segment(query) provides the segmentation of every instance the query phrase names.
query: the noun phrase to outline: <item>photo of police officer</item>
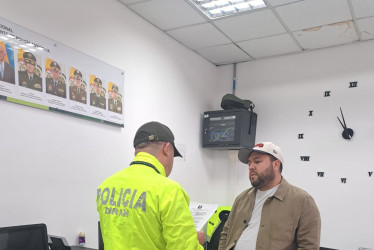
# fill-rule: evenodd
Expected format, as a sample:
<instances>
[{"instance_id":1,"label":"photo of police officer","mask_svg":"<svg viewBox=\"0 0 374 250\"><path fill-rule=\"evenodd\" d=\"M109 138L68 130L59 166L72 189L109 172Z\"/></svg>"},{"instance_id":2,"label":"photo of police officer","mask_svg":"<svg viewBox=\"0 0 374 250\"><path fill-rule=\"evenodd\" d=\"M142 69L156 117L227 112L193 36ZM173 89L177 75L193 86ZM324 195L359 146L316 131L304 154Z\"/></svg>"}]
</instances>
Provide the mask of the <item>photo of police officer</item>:
<instances>
[{"instance_id":1,"label":"photo of police officer","mask_svg":"<svg viewBox=\"0 0 374 250\"><path fill-rule=\"evenodd\" d=\"M4 42L0 42L0 80L6 82L13 84L15 84L15 75L14 68L13 66L9 64L9 59L7 57L7 52L6 47Z\"/></svg>"},{"instance_id":2,"label":"photo of police officer","mask_svg":"<svg viewBox=\"0 0 374 250\"><path fill-rule=\"evenodd\" d=\"M20 86L28 88L42 92L42 79L36 72L36 57L30 52L24 52L21 59L18 60L24 63L25 70L23 70L23 68L20 64L20 70L18 71L19 83Z\"/></svg>"},{"instance_id":3,"label":"photo of police officer","mask_svg":"<svg viewBox=\"0 0 374 250\"><path fill-rule=\"evenodd\" d=\"M90 105L96 107L103 109L106 109L106 104L105 91L103 91L102 87L102 83L101 79L96 77L94 80L94 93L91 93L90 96Z\"/></svg>"},{"instance_id":4,"label":"photo of police officer","mask_svg":"<svg viewBox=\"0 0 374 250\"><path fill-rule=\"evenodd\" d=\"M113 84L110 92L111 92L111 96L110 94L108 102L108 107L109 111L116 112L114 113L122 114L122 101L119 96L118 92L119 90L117 85Z\"/></svg>"},{"instance_id":5,"label":"photo of police officer","mask_svg":"<svg viewBox=\"0 0 374 250\"><path fill-rule=\"evenodd\" d=\"M61 68L59 64L55 61L51 61L49 65L49 69L48 69L51 73L51 76L47 75L46 80L46 92L49 94L57 96L62 98L66 98L66 85L65 80L61 75ZM47 72L47 66L46 68L46 72Z\"/></svg>"},{"instance_id":6,"label":"photo of police officer","mask_svg":"<svg viewBox=\"0 0 374 250\"><path fill-rule=\"evenodd\" d=\"M72 76L73 82L73 83L69 88L69 94L70 100L76 101L85 104L87 104L87 95L86 88L84 84L82 84L82 72L76 69L75 69L73 73L73 78Z\"/></svg>"}]
</instances>

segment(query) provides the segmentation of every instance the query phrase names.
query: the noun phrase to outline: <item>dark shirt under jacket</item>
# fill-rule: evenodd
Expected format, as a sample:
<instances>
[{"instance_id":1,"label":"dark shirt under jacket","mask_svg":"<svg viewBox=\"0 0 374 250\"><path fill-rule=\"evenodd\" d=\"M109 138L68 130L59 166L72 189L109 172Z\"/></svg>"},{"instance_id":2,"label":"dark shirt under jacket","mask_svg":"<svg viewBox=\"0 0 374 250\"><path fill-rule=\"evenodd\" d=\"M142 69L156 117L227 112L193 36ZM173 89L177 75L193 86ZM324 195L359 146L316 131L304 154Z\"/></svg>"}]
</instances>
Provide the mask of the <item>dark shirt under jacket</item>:
<instances>
[{"instance_id":1,"label":"dark shirt under jacket","mask_svg":"<svg viewBox=\"0 0 374 250\"><path fill-rule=\"evenodd\" d=\"M4 70L2 78L0 73L0 80L3 81L13 84L15 84L15 73L13 67L6 62L4 60Z\"/></svg>"},{"instance_id":2,"label":"dark shirt under jacket","mask_svg":"<svg viewBox=\"0 0 374 250\"><path fill-rule=\"evenodd\" d=\"M76 101L85 104L87 104L87 95L86 91L82 89L77 87L78 86L70 86L69 88L69 92L70 100Z\"/></svg>"},{"instance_id":3,"label":"dark shirt under jacket","mask_svg":"<svg viewBox=\"0 0 374 250\"><path fill-rule=\"evenodd\" d=\"M106 109L106 99L102 96L97 96L96 93L92 93L91 95L90 93L90 102L91 106L94 106L102 109Z\"/></svg>"},{"instance_id":4,"label":"dark shirt under jacket","mask_svg":"<svg viewBox=\"0 0 374 250\"><path fill-rule=\"evenodd\" d=\"M66 98L66 85L65 83L61 81L57 81L57 83L56 84L53 78L47 78L46 81L46 92L49 94L64 98Z\"/></svg>"},{"instance_id":5,"label":"dark shirt under jacket","mask_svg":"<svg viewBox=\"0 0 374 250\"><path fill-rule=\"evenodd\" d=\"M26 71L19 71L19 85L25 87L42 92L42 80L37 74L33 74L32 79L30 79Z\"/></svg>"},{"instance_id":6,"label":"dark shirt under jacket","mask_svg":"<svg viewBox=\"0 0 374 250\"><path fill-rule=\"evenodd\" d=\"M113 98L110 98L108 101L108 110L114 112L121 114L122 114L122 102L121 102L118 100L115 101Z\"/></svg>"}]
</instances>

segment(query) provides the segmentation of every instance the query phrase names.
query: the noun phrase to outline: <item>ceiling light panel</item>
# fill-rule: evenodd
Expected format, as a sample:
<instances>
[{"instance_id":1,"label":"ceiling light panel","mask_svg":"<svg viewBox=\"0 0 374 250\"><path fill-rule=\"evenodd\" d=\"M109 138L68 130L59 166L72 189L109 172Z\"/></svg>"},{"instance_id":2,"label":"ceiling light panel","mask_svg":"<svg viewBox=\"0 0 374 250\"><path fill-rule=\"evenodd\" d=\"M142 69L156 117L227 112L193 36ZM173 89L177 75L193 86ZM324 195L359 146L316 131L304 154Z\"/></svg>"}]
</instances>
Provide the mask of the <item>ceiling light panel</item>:
<instances>
[{"instance_id":1,"label":"ceiling light panel","mask_svg":"<svg viewBox=\"0 0 374 250\"><path fill-rule=\"evenodd\" d=\"M263 8L267 7L263 0L188 0L198 9L211 19L215 19L223 17L237 14L242 12L249 11L256 9Z\"/></svg>"}]
</instances>

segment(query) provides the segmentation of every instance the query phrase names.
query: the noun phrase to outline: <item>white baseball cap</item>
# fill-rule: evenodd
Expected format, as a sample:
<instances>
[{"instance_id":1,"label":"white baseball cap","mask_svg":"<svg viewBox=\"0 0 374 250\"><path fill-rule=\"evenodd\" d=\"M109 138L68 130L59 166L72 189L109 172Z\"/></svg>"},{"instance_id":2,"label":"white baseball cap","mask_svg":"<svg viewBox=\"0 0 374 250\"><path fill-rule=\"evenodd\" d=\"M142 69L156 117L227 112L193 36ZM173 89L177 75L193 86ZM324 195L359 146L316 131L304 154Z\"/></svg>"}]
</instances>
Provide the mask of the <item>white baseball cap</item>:
<instances>
[{"instance_id":1,"label":"white baseball cap","mask_svg":"<svg viewBox=\"0 0 374 250\"><path fill-rule=\"evenodd\" d=\"M276 158L280 160L282 164L284 163L283 156L281 149L277 146L275 145L271 142L263 142L255 145L252 149L244 148L239 150L238 157L240 161L246 164L248 164L248 159L251 153L254 152L262 153L267 154L273 155Z\"/></svg>"}]
</instances>

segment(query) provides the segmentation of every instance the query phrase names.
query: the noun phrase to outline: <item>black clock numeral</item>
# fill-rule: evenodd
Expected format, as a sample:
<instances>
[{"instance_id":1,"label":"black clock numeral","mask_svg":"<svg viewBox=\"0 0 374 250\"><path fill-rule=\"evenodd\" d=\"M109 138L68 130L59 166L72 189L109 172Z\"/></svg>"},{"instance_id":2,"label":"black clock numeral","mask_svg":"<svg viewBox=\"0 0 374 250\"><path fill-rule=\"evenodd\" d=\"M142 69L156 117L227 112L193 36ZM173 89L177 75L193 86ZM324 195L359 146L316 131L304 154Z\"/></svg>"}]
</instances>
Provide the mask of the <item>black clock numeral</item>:
<instances>
[{"instance_id":1,"label":"black clock numeral","mask_svg":"<svg viewBox=\"0 0 374 250\"><path fill-rule=\"evenodd\" d=\"M311 111L313 110L309 111L309 116L313 116L313 111Z\"/></svg>"},{"instance_id":2,"label":"black clock numeral","mask_svg":"<svg viewBox=\"0 0 374 250\"><path fill-rule=\"evenodd\" d=\"M349 88L352 88L357 87L357 81L353 82L350 82L349 84Z\"/></svg>"},{"instance_id":3,"label":"black clock numeral","mask_svg":"<svg viewBox=\"0 0 374 250\"><path fill-rule=\"evenodd\" d=\"M320 177L324 177L324 172L317 172L317 176Z\"/></svg>"},{"instance_id":4,"label":"black clock numeral","mask_svg":"<svg viewBox=\"0 0 374 250\"><path fill-rule=\"evenodd\" d=\"M298 139L304 139L304 136L303 138L304 134L298 134Z\"/></svg>"},{"instance_id":5,"label":"black clock numeral","mask_svg":"<svg viewBox=\"0 0 374 250\"><path fill-rule=\"evenodd\" d=\"M345 178L341 178L341 181L344 185L346 183L347 179Z\"/></svg>"},{"instance_id":6,"label":"black clock numeral","mask_svg":"<svg viewBox=\"0 0 374 250\"><path fill-rule=\"evenodd\" d=\"M330 97L330 92L332 91L325 91L324 97Z\"/></svg>"},{"instance_id":7,"label":"black clock numeral","mask_svg":"<svg viewBox=\"0 0 374 250\"><path fill-rule=\"evenodd\" d=\"M370 178L372 176L373 172L368 172Z\"/></svg>"},{"instance_id":8,"label":"black clock numeral","mask_svg":"<svg viewBox=\"0 0 374 250\"><path fill-rule=\"evenodd\" d=\"M302 162L303 161L309 161L310 160L310 156L300 156Z\"/></svg>"}]
</instances>

